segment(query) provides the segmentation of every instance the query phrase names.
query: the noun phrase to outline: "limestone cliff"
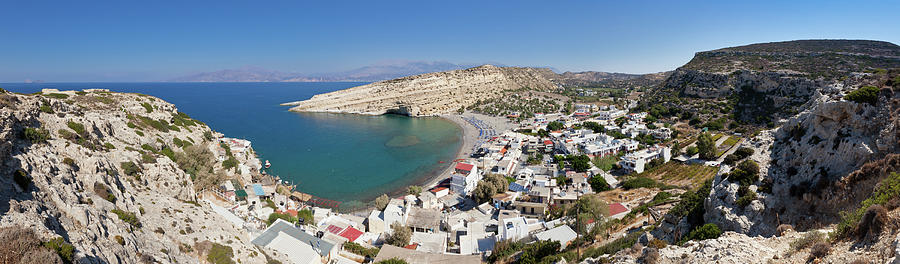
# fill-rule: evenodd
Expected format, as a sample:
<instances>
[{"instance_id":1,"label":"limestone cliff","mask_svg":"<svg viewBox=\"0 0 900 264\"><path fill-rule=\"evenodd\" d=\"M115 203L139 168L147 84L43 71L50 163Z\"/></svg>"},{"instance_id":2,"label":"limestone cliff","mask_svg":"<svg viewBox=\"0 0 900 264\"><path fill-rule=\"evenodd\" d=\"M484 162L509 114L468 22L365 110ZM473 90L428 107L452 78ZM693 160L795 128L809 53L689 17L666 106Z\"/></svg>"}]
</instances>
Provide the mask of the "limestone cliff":
<instances>
[{"instance_id":1,"label":"limestone cliff","mask_svg":"<svg viewBox=\"0 0 900 264\"><path fill-rule=\"evenodd\" d=\"M452 113L481 99L495 98L502 95L504 91L526 88L538 90L548 90L557 87L547 78L556 74L548 69L508 67L498 67L489 65L467 69L423 74L369 84L334 92L317 95L307 100L282 104L293 106L290 111L307 112L335 112L369 114L399 113L414 116L427 116Z\"/></svg>"},{"instance_id":2,"label":"limestone cliff","mask_svg":"<svg viewBox=\"0 0 900 264\"><path fill-rule=\"evenodd\" d=\"M15 94L0 90L0 192L0 227L16 227L33 230L43 241L60 236L75 247L74 261L78 263L199 263L203 255L203 241L209 241L232 247L234 256L248 262L257 263L266 261L250 243L249 234L213 212L209 206L197 200L195 181L201 176L187 174L175 160L186 149L214 150L216 145L209 127L180 113L174 105L146 95L102 92L67 92L31 95ZM222 167L211 155L191 157L194 161L215 164L218 171Z\"/></svg>"}]
</instances>

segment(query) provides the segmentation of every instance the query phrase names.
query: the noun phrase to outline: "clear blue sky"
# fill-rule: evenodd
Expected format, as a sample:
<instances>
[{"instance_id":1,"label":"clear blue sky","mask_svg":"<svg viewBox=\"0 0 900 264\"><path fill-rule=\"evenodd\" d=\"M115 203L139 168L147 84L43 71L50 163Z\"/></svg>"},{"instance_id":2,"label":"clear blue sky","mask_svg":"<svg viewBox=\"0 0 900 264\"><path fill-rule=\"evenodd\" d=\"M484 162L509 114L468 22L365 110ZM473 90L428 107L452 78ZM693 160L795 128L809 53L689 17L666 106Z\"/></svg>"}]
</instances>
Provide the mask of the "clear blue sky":
<instances>
[{"instance_id":1,"label":"clear blue sky","mask_svg":"<svg viewBox=\"0 0 900 264\"><path fill-rule=\"evenodd\" d=\"M254 66L277 70L310 73L346 70L387 61L406 60L463 63L495 62L508 65L548 66L565 71L591 70L636 73L644 73L671 70L685 63L698 51L759 42L819 38L871 39L900 43L900 1L720 1L698 2L676 1L361 1L44 1L0 0L0 82L20 82L26 79L53 81L153 81L195 72Z\"/></svg>"}]
</instances>

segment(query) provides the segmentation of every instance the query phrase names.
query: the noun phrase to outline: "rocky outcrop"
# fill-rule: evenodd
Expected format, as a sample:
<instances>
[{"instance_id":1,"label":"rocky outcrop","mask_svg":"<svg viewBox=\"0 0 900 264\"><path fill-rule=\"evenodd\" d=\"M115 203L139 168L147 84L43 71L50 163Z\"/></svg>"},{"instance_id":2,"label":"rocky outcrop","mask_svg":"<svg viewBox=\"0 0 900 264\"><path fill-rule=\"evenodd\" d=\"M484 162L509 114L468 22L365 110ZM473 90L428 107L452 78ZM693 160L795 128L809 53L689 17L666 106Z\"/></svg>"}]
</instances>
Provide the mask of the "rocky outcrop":
<instances>
[{"instance_id":1,"label":"rocky outcrop","mask_svg":"<svg viewBox=\"0 0 900 264\"><path fill-rule=\"evenodd\" d=\"M368 114L398 113L413 116L427 116L452 113L477 101L501 96L506 91L527 88L537 90L548 90L556 87L547 77L555 74L548 69L507 67L497 67L490 64L469 69L423 74L369 84L334 92L316 95L307 100L282 104L292 106L291 111L306 112L334 112Z\"/></svg>"},{"instance_id":2,"label":"rocky outcrop","mask_svg":"<svg viewBox=\"0 0 900 264\"><path fill-rule=\"evenodd\" d=\"M180 146L191 145L214 149L216 143L209 138L211 131L207 126L178 112L175 106L152 96L103 92L65 92L49 95L24 95L0 92L3 97L15 99L13 104L0 104L0 205L0 227L14 226L32 229L43 241L59 236L76 248L75 261L79 263L135 263L139 262L198 263L199 253L191 248L197 242L208 240L232 247L236 257L255 263L266 261L249 242L249 233L233 226L203 203L197 203L195 187L190 176L163 151L163 146L173 152L181 152ZM122 212L136 216L132 222ZM130 170L122 163L136 164Z\"/></svg>"},{"instance_id":3,"label":"rocky outcrop","mask_svg":"<svg viewBox=\"0 0 900 264\"><path fill-rule=\"evenodd\" d=\"M760 199L745 207L735 205L737 185L717 176L711 193L706 204L706 221L718 224L723 229L754 235L773 235L778 224L791 224L800 231L834 223L839 220L840 212L854 208L867 197L874 187L890 171L880 172L874 168L888 169L900 167L900 156L894 153L900 152L900 95L885 87L880 94L877 104L873 105L842 100L840 94L833 96L819 95L808 110L788 120L778 129L765 132L744 146L756 149L756 153L751 158L760 164L762 178L750 188L759 194ZM759 191L760 187L766 187L767 191Z\"/></svg>"}]
</instances>

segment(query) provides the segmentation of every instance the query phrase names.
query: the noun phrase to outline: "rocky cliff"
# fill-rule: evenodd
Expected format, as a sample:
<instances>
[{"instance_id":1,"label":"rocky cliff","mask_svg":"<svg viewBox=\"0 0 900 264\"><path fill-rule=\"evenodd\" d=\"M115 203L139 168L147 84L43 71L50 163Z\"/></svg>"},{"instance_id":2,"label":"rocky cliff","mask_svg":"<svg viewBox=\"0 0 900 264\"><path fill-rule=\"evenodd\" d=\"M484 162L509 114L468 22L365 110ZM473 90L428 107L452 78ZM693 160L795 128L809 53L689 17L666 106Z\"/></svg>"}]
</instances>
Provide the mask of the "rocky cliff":
<instances>
[{"instance_id":1,"label":"rocky cliff","mask_svg":"<svg viewBox=\"0 0 900 264\"><path fill-rule=\"evenodd\" d=\"M659 88L649 92L645 99L649 105L672 102L673 98L726 100L734 105L732 112L736 119L744 122L760 124L774 123L793 116L808 108L806 104L815 98L816 93L828 93L819 90L840 87L857 86L866 73L881 69L900 67L900 46L888 42L859 40L799 40L782 42L765 43L698 52L690 62L674 71Z\"/></svg>"},{"instance_id":2,"label":"rocky cliff","mask_svg":"<svg viewBox=\"0 0 900 264\"><path fill-rule=\"evenodd\" d=\"M547 78L556 74L548 69L508 67L498 67L489 65L467 69L423 74L369 84L334 92L317 95L307 100L282 104L293 106L290 111L307 112L335 112L369 114L397 113L413 116L426 116L452 113L481 99L497 98L505 91L527 88L537 90L548 90L557 87Z\"/></svg>"},{"instance_id":3,"label":"rocky cliff","mask_svg":"<svg viewBox=\"0 0 900 264\"><path fill-rule=\"evenodd\" d=\"M183 155L190 150L208 154L217 145L208 126L179 112L174 105L146 95L102 92L66 92L30 95L15 94L0 90L0 193L0 227L32 229L43 242L57 237L75 247L71 260L80 263L197 263L204 258L210 242L230 246L235 257L254 263L266 261L251 244L249 234L213 212L208 205L197 200L197 182L211 175L203 172L188 173L182 168L194 166L188 162L214 164L208 171L218 171L217 175L228 176L212 155Z\"/></svg>"}]
</instances>

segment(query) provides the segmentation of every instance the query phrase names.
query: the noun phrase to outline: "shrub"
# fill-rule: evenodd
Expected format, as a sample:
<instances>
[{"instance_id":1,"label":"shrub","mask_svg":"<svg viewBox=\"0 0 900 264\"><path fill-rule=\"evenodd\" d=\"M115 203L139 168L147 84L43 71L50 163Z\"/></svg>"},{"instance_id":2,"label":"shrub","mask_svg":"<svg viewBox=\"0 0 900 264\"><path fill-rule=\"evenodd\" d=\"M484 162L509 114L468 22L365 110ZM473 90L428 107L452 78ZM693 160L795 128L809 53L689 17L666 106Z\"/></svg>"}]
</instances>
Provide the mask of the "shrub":
<instances>
[{"instance_id":1,"label":"shrub","mask_svg":"<svg viewBox=\"0 0 900 264\"><path fill-rule=\"evenodd\" d=\"M589 181L590 185L592 188L594 192L601 192L611 190L611 188L604 178L600 175L594 175Z\"/></svg>"},{"instance_id":2,"label":"shrub","mask_svg":"<svg viewBox=\"0 0 900 264\"><path fill-rule=\"evenodd\" d=\"M49 93L51 94L46 94L45 96L56 99L65 99L69 97L70 96L66 94L56 93Z\"/></svg>"},{"instance_id":3,"label":"shrub","mask_svg":"<svg viewBox=\"0 0 900 264\"><path fill-rule=\"evenodd\" d=\"M143 226L142 225L139 220L137 216L133 213L132 212L128 212L118 209L114 209L110 211L117 215L119 219L127 223L133 227L139 228Z\"/></svg>"},{"instance_id":4,"label":"shrub","mask_svg":"<svg viewBox=\"0 0 900 264\"><path fill-rule=\"evenodd\" d=\"M291 223L297 223L297 218L292 216L288 214L275 213L271 213L268 218L267 220L267 224L270 225L275 222L279 219L282 219Z\"/></svg>"},{"instance_id":5,"label":"shrub","mask_svg":"<svg viewBox=\"0 0 900 264\"><path fill-rule=\"evenodd\" d=\"M868 209L870 207L874 205L885 205L890 201L898 199L900 196L900 173L892 172L889 176L880 182L872 193L871 196L862 202L860 208L853 211L842 213L842 219L837 226L833 234L836 238L841 238L849 234L851 230L862 218Z\"/></svg>"},{"instance_id":6,"label":"shrub","mask_svg":"<svg viewBox=\"0 0 900 264\"><path fill-rule=\"evenodd\" d=\"M112 144L108 142L106 142L105 144L104 142L104 147L109 150L115 149L115 146Z\"/></svg>"},{"instance_id":7,"label":"shrub","mask_svg":"<svg viewBox=\"0 0 900 264\"><path fill-rule=\"evenodd\" d=\"M75 167L76 166L75 162L72 158L68 157L67 157L63 159L63 163L71 167Z\"/></svg>"},{"instance_id":8,"label":"shrub","mask_svg":"<svg viewBox=\"0 0 900 264\"><path fill-rule=\"evenodd\" d=\"M216 264L231 264L236 263L232 259L234 255L231 247L216 243L212 243L212 246L208 252L206 260L211 263Z\"/></svg>"},{"instance_id":9,"label":"shrub","mask_svg":"<svg viewBox=\"0 0 900 264\"><path fill-rule=\"evenodd\" d=\"M110 202L115 203L116 199L115 195L113 194L105 184L99 182L95 182L94 187L94 193L98 195L100 197Z\"/></svg>"},{"instance_id":10,"label":"shrub","mask_svg":"<svg viewBox=\"0 0 900 264\"><path fill-rule=\"evenodd\" d=\"M688 156L692 156L699 153L699 149L695 146L691 146L686 149L686 153Z\"/></svg>"},{"instance_id":11,"label":"shrub","mask_svg":"<svg viewBox=\"0 0 900 264\"><path fill-rule=\"evenodd\" d=\"M386 239L385 238L385 243L399 247L403 247L409 245L410 240L412 235L412 230L405 226L396 223L392 225L392 233L388 235Z\"/></svg>"},{"instance_id":12,"label":"shrub","mask_svg":"<svg viewBox=\"0 0 900 264\"><path fill-rule=\"evenodd\" d=\"M49 131L45 129L41 128L36 128L28 127L24 129L24 138L33 144L42 143L46 142L50 138Z\"/></svg>"},{"instance_id":13,"label":"shrub","mask_svg":"<svg viewBox=\"0 0 900 264\"><path fill-rule=\"evenodd\" d=\"M70 121L68 121L67 124L68 127L73 130L76 134L81 135L85 135L86 131L84 125L76 122Z\"/></svg>"},{"instance_id":14,"label":"shrub","mask_svg":"<svg viewBox=\"0 0 900 264\"><path fill-rule=\"evenodd\" d=\"M655 239L651 239L648 243L648 247L659 249L663 249L664 248L668 245L666 241L654 238Z\"/></svg>"},{"instance_id":15,"label":"shrub","mask_svg":"<svg viewBox=\"0 0 900 264\"><path fill-rule=\"evenodd\" d=\"M850 92L844 97L845 100L852 101L858 103L866 103L874 106L877 104L879 89L873 86L866 86Z\"/></svg>"},{"instance_id":16,"label":"shrub","mask_svg":"<svg viewBox=\"0 0 900 264\"><path fill-rule=\"evenodd\" d=\"M660 255L657 248L653 248L651 247L644 250L640 259L641 259L643 263L648 264L653 264L658 263L660 256Z\"/></svg>"},{"instance_id":17,"label":"shrub","mask_svg":"<svg viewBox=\"0 0 900 264\"><path fill-rule=\"evenodd\" d=\"M877 238L889 223L889 218L887 214L887 209L881 205L876 204L869 207L865 212L863 216L855 228L854 232L859 239L872 238Z\"/></svg>"},{"instance_id":18,"label":"shrub","mask_svg":"<svg viewBox=\"0 0 900 264\"><path fill-rule=\"evenodd\" d=\"M32 181L30 177L27 175L25 171L21 169L17 169L13 174L13 178L15 183L23 190L27 190L30 185Z\"/></svg>"},{"instance_id":19,"label":"shrub","mask_svg":"<svg viewBox=\"0 0 900 264\"><path fill-rule=\"evenodd\" d=\"M133 162L129 161L126 162L122 162L120 165L124 174L130 176L134 176L141 172L143 170Z\"/></svg>"},{"instance_id":20,"label":"shrub","mask_svg":"<svg viewBox=\"0 0 900 264\"><path fill-rule=\"evenodd\" d=\"M313 213L311 210L307 209L303 209L303 210L298 211L298 220L303 220L304 225L305 224L314 224L314 218Z\"/></svg>"},{"instance_id":21,"label":"shrub","mask_svg":"<svg viewBox=\"0 0 900 264\"><path fill-rule=\"evenodd\" d=\"M67 242L61 237L57 237L43 243L43 246L57 253L58 256L66 263L73 263L74 259L75 248L71 244Z\"/></svg>"},{"instance_id":22,"label":"shrub","mask_svg":"<svg viewBox=\"0 0 900 264\"><path fill-rule=\"evenodd\" d=\"M824 233L816 231L812 231L805 234L801 237L797 239L790 244L794 250L799 251L810 247L819 242L824 242L826 238Z\"/></svg>"},{"instance_id":23,"label":"shrub","mask_svg":"<svg viewBox=\"0 0 900 264\"><path fill-rule=\"evenodd\" d=\"M0 249L0 262L5 263L63 263L59 255L47 247L43 246L46 243L42 243L31 229L17 226L0 227L0 239L4 244Z\"/></svg>"},{"instance_id":24,"label":"shrub","mask_svg":"<svg viewBox=\"0 0 900 264\"><path fill-rule=\"evenodd\" d=\"M510 240L503 240L495 243L491 255L487 259L489 263L496 263L505 258L519 251L524 246L523 243Z\"/></svg>"},{"instance_id":25,"label":"shrub","mask_svg":"<svg viewBox=\"0 0 900 264\"><path fill-rule=\"evenodd\" d=\"M824 257L828 255L831 249L831 245L829 243L825 242L818 242L811 247L810 251L810 255L809 259L812 260L819 259Z\"/></svg>"},{"instance_id":26,"label":"shrub","mask_svg":"<svg viewBox=\"0 0 900 264\"><path fill-rule=\"evenodd\" d=\"M42 103L39 109L41 112L46 113L53 114L54 112L51 107L50 103L46 100L42 100Z\"/></svg>"},{"instance_id":27,"label":"shrub","mask_svg":"<svg viewBox=\"0 0 900 264\"><path fill-rule=\"evenodd\" d=\"M697 228L690 232L688 236L688 240L699 240L714 239L719 237L722 232L716 224L708 223L704 225Z\"/></svg>"},{"instance_id":28,"label":"shrub","mask_svg":"<svg viewBox=\"0 0 900 264\"><path fill-rule=\"evenodd\" d=\"M125 245L125 242L123 237L119 235L117 235L114 237L118 244L123 245Z\"/></svg>"},{"instance_id":29,"label":"shrub","mask_svg":"<svg viewBox=\"0 0 900 264\"><path fill-rule=\"evenodd\" d=\"M346 242L343 244L343 248L348 251L355 254L369 258L375 258L380 250L377 248L370 248L364 247L359 244L352 242Z\"/></svg>"},{"instance_id":30,"label":"shrub","mask_svg":"<svg viewBox=\"0 0 900 264\"><path fill-rule=\"evenodd\" d=\"M145 108L146 113L151 113L153 112L153 108L149 103L143 102L145 103L141 103L141 106Z\"/></svg>"},{"instance_id":31,"label":"shrub","mask_svg":"<svg viewBox=\"0 0 900 264\"><path fill-rule=\"evenodd\" d=\"M411 195L418 195L421 193L422 189L422 187L420 186L412 185L408 187L407 193Z\"/></svg>"}]
</instances>

